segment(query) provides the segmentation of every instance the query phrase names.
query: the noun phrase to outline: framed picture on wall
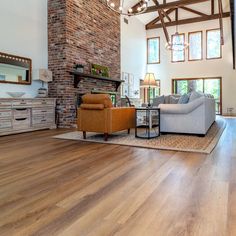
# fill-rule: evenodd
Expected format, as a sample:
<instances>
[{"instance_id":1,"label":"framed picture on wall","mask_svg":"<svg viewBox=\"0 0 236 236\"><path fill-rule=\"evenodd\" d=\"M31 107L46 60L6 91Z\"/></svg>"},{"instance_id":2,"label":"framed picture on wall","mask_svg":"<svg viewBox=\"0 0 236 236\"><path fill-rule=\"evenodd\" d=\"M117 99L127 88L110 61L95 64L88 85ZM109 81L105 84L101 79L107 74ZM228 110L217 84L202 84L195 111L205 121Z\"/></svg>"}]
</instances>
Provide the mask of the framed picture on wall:
<instances>
[{"instance_id":1,"label":"framed picture on wall","mask_svg":"<svg viewBox=\"0 0 236 236\"><path fill-rule=\"evenodd\" d=\"M133 85L134 83L134 75L131 73L129 73L129 85Z\"/></svg>"},{"instance_id":2,"label":"framed picture on wall","mask_svg":"<svg viewBox=\"0 0 236 236\"><path fill-rule=\"evenodd\" d=\"M124 83L127 84L129 83L129 73L126 72L122 72L122 80L124 80Z\"/></svg>"},{"instance_id":3,"label":"framed picture on wall","mask_svg":"<svg viewBox=\"0 0 236 236\"><path fill-rule=\"evenodd\" d=\"M122 97L129 96L129 88L128 84L122 83L121 88L121 95Z\"/></svg>"}]
</instances>

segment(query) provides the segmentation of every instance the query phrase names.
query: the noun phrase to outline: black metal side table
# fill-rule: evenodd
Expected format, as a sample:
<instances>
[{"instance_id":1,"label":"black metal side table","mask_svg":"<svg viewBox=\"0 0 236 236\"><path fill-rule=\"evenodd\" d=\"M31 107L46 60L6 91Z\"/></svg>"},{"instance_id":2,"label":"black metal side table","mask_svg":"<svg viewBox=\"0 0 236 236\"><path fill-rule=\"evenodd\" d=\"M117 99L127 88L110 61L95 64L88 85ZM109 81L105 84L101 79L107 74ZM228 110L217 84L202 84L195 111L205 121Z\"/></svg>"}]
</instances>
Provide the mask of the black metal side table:
<instances>
[{"instance_id":1,"label":"black metal side table","mask_svg":"<svg viewBox=\"0 0 236 236\"><path fill-rule=\"evenodd\" d=\"M160 108L155 108L149 107L151 108L136 108L135 117L136 122L135 129L135 137L140 138L149 139L154 138L160 136Z\"/></svg>"}]
</instances>

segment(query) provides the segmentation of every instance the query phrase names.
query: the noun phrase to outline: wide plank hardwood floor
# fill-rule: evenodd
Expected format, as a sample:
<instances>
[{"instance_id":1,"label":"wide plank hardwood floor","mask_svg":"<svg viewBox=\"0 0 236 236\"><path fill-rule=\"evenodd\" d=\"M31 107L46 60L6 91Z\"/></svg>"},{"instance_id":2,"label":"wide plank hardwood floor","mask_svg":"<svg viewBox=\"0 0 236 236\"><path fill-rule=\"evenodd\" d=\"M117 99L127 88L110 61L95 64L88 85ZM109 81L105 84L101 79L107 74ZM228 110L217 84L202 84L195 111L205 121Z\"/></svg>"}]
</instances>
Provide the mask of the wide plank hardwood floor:
<instances>
[{"instance_id":1,"label":"wide plank hardwood floor","mask_svg":"<svg viewBox=\"0 0 236 236\"><path fill-rule=\"evenodd\" d=\"M210 155L169 151L162 151L113 145L53 139L52 136L61 133L69 131L65 130L49 130L10 136L0 137L0 235L10 236L19 235L25 236L29 235L46 236L56 235L71 236L106 236L110 235L137 236L236 236L236 119L227 119L227 126L216 148Z\"/></svg>"}]
</instances>

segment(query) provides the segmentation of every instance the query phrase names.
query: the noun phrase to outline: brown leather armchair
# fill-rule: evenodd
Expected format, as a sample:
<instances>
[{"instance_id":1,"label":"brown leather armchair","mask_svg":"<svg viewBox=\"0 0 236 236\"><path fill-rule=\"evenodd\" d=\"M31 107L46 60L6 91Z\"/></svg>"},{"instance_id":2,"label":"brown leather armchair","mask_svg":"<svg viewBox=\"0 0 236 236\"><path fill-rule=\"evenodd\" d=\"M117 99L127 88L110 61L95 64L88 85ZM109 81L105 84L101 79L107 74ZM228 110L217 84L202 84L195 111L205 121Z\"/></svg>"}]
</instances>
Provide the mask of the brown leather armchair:
<instances>
[{"instance_id":1,"label":"brown leather armchair","mask_svg":"<svg viewBox=\"0 0 236 236\"><path fill-rule=\"evenodd\" d=\"M125 130L127 129L129 134L130 128L134 128L135 124L135 107L113 107L111 99L108 94L87 94L82 97L83 102L78 110L78 130L83 132L83 136L86 140L86 132L91 132L104 133L104 140L107 141L108 135L114 132Z\"/></svg>"}]
</instances>

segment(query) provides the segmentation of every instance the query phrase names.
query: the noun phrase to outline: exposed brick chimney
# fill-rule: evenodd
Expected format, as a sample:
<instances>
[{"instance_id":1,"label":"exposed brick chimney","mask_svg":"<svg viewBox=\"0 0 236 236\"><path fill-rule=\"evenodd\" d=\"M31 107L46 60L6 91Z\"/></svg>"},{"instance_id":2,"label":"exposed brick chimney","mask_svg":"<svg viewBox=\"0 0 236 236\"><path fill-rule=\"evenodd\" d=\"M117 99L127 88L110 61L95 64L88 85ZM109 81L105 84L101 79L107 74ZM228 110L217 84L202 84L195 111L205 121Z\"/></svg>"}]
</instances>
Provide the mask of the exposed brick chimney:
<instances>
[{"instance_id":1,"label":"exposed brick chimney","mask_svg":"<svg viewBox=\"0 0 236 236\"><path fill-rule=\"evenodd\" d=\"M94 87L94 83L98 85L98 89L108 89L113 90L112 84L102 84L105 82L86 79L79 84L79 88L74 88L74 82L73 77L69 72L73 70L74 63L84 64L86 73L90 73L90 64L93 63L103 65L109 67L110 71L110 77L116 79L120 79L120 16L107 9L105 5L99 0L48 0L48 40L49 68L53 73L53 82L49 84L49 96L57 98L57 112L59 119L59 127L74 127L76 123L76 96L77 92L87 92Z\"/></svg>"}]
</instances>

